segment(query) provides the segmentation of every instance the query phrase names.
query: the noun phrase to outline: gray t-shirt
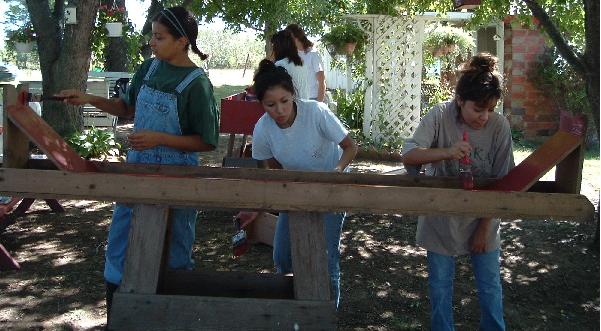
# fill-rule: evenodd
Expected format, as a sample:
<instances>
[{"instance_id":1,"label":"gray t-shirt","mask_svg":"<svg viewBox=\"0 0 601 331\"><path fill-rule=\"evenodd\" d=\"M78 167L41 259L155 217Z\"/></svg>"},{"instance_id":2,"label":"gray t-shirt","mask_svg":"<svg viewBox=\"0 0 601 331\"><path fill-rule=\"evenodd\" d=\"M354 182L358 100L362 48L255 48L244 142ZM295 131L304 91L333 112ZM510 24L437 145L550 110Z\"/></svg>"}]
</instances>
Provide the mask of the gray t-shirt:
<instances>
[{"instance_id":1,"label":"gray t-shirt","mask_svg":"<svg viewBox=\"0 0 601 331\"><path fill-rule=\"evenodd\" d=\"M280 128L267 112L261 117L255 126L253 136L252 157L258 160L266 160L274 157L286 170L325 171L333 171L340 159L342 151L338 144L347 136L348 131L333 113L322 103L310 100L296 100L297 114L292 126L284 129Z\"/></svg>"},{"instance_id":2,"label":"gray t-shirt","mask_svg":"<svg viewBox=\"0 0 601 331\"><path fill-rule=\"evenodd\" d=\"M412 138L408 139L403 146L403 154L417 147L428 148L448 148L458 141L462 140L464 129L468 134L468 141L473 148L470 156L472 173L475 177L496 178L506 175L514 165L510 127L506 118L496 113L490 113L488 121L484 127L478 130L471 128L460 121L457 106L454 101L447 101L433 107L422 119ZM478 219L470 218L446 216L419 216L416 240L418 245L437 253L452 256L456 255L469 254L469 240L478 223ZM459 160L443 160L428 165L425 170L427 175L436 176L459 176ZM500 248L499 219L493 219L487 241L487 252Z\"/></svg>"}]
</instances>

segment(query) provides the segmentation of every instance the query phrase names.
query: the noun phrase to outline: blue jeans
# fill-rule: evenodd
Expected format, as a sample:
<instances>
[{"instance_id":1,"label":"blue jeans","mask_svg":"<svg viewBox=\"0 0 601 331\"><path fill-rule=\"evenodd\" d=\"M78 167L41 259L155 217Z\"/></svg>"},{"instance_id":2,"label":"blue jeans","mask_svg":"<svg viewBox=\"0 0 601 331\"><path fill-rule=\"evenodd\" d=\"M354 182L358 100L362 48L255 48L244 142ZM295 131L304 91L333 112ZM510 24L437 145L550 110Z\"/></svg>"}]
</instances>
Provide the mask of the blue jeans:
<instances>
[{"instance_id":1,"label":"blue jeans","mask_svg":"<svg viewBox=\"0 0 601 331\"><path fill-rule=\"evenodd\" d=\"M339 249L340 243L340 238L345 215L344 213L323 213L325 225L325 232L328 262L328 268L331 282L331 286L335 296L336 307L338 307L340 292L340 265L339 267L340 253ZM289 222L288 213L284 212L280 212L278 218L275 231L274 240L273 259L277 273L292 273L292 268L291 249L289 231Z\"/></svg>"},{"instance_id":2,"label":"blue jeans","mask_svg":"<svg viewBox=\"0 0 601 331\"><path fill-rule=\"evenodd\" d=\"M486 253L470 255L476 282L478 297L480 305L480 330L505 330L505 325L503 315L502 290L500 278L500 249ZM431 330L454 330L454 325L452 309L453 285L455 270L455 256L442 255L428 250L427 255L428 262L430 299L432 308L431 317Z\"/></svg>"}]
</instances>

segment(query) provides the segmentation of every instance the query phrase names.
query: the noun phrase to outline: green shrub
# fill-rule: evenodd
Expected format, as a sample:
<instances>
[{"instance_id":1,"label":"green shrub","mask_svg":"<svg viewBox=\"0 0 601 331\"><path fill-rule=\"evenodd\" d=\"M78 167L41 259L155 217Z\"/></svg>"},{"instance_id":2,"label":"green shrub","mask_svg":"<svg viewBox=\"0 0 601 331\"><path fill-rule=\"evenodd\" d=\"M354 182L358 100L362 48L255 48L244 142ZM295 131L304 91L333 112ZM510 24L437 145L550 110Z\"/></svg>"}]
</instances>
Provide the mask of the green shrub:
<instances>
[{"instance_id":1,"label":"green shrub","mask_svg":"<svg viewBox=\"0 0 601 331\"><path fill-rule=\"evenodd\" d=\"M121 145L115 141L113 133L93 127L92 128L83 132L76 132L74 133L66 139L67 143L81 156L86 159L114 156L119 156Z\"/></svg>"},{"instance_id":2,"label":"green shrub","mask_svg":"<svg viewBox=\"0 0 601 331\"><path fill-rule=\"evenodd\" d=\"M556 107L562 110L574 113L589 113L591 109L587 96L585 83L582 79L560 55L556 48L547 48L539 57L539 61L532 68L529 73L531 77L530 79L537 88L542 91L544 95L554 102Z\"/></svg>"},{"instance_id":3,"label":"green shrub","mask_svg":"<svg viewBox=\"0 0 601 331\"><path fill-rule=\"evenodd\" d=\"M336 103L336 113L339 119L346 125L349 130L355 130L362 131L364 108L365 89L361 88L356 88L355 90L349 93L341 89L337 89L333 95L333 98Z\"/></svg>"}]
</instances>

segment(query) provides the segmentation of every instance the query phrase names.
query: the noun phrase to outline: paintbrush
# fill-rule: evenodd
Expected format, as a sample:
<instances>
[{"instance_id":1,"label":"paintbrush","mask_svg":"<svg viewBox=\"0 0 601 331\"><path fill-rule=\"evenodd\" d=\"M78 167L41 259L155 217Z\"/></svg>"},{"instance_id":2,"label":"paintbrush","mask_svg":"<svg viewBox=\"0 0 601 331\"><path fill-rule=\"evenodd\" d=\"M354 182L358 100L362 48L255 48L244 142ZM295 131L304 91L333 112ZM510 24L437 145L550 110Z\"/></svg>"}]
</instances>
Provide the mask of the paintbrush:
<instances>
[{"instance_id":1,"label":"paintbrush","mask_svg":"<svg viewBox=\"0 0 601 331\"><path fill-rule=\"evenodd\" d=\"M473 175L471 169L471 163L468 153L459 161L460 165L460 177L462 181L463 188L467 190L472 190L474 185L473 180ZM468 142L468 135L466 131L463 131L463 141Z\"/></svg>"}]
</instances>

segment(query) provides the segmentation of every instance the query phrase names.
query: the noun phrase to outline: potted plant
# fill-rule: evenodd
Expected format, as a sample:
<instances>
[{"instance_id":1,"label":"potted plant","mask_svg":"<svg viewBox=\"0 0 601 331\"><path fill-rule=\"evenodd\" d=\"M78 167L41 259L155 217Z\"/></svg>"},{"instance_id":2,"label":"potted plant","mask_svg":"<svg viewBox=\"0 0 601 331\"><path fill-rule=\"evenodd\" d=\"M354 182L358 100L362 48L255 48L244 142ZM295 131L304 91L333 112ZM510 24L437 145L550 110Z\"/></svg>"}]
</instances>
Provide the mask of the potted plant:
<instances>
[{"instance_id":1,"label":"potted plant","mask_svg":"<svg viewBox=\"0 0 601 331\"><path fill-rule=\"evenodd\" d=\"M366 35L360 27L354 23L348 22L344 24L335 26L327 33L323 35L321 39L329 53L333 55L338 54L345 54L349 55L353 53L355 49L360 49L366 41Z\"/></svg>"},{"instance_id":2,"label":"potted plant","mask_svg":"<svg viewBox=\"0 0 601 331\"><path fill-rule=\"evenodd\" d=\"M443 57L449 55L460 55L469 53L474 46L473 38L465 31L459 28L448 26L439 26L425 33L426 35L423 46L426 51L433 57Z\"/></svg>"},{"instance_id":3,"label":"potted plant","mask_svg":"<svg viewBox=\"0 0 601 331\"><path fill-rule=\"evenodd\" d=\"M13 44L15 49L19 53L24 53L31 52L33 48L33 43L36 37L33 27L32 23L30 22L15 30L7 32L8 38L7 42Z\"/></svg>"},{"instance_id":4,"label":"potted plant","mask_svg":"<svg viewBox=\"0 0 601 331\"><path fill-rule=\"evenodd\" d=\"M105 26L107 30L109 37L122 37L123 24L125 17L125 7L117 7L113 1L113 6L109 8L106 4L101 5L99 9L99 21L105 22Z\"/></svg>"}]
</instances>

